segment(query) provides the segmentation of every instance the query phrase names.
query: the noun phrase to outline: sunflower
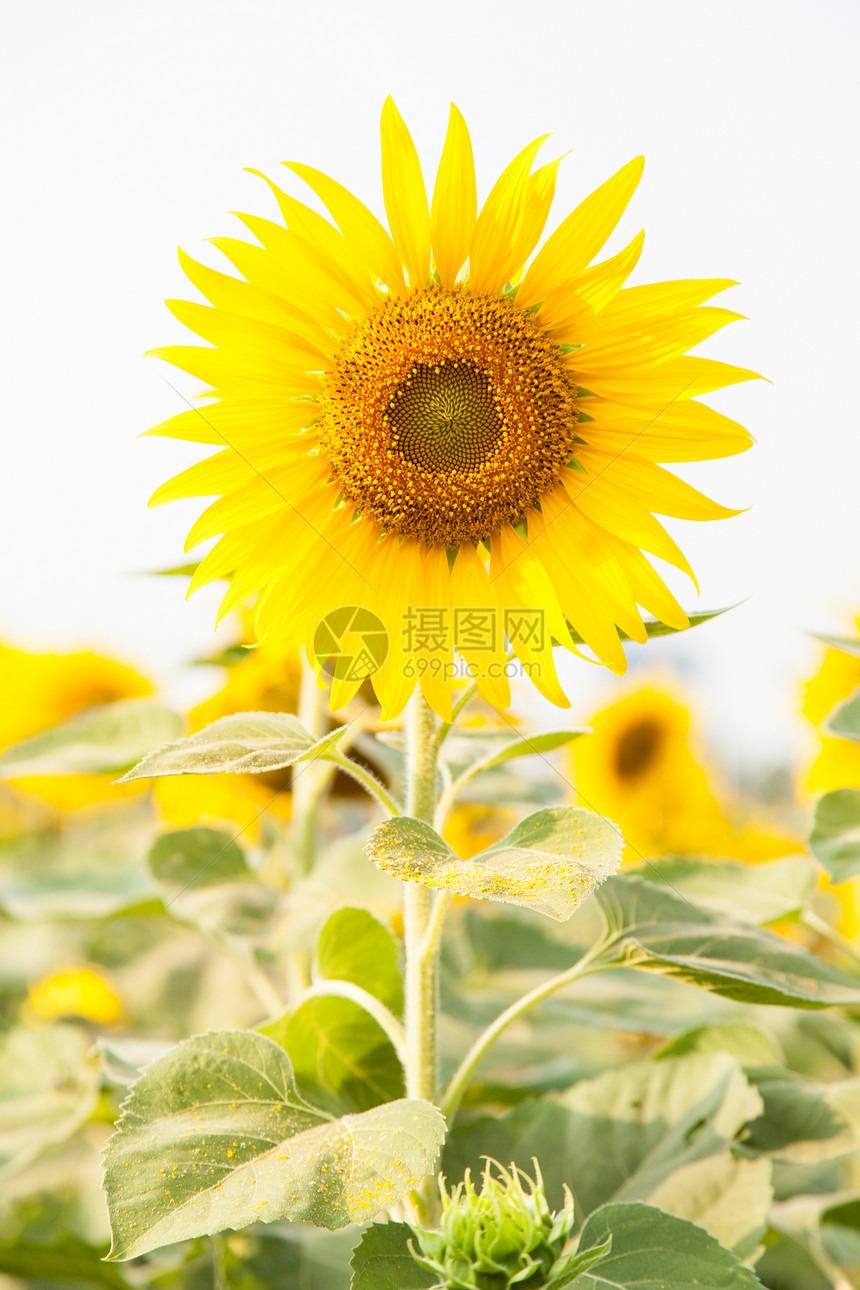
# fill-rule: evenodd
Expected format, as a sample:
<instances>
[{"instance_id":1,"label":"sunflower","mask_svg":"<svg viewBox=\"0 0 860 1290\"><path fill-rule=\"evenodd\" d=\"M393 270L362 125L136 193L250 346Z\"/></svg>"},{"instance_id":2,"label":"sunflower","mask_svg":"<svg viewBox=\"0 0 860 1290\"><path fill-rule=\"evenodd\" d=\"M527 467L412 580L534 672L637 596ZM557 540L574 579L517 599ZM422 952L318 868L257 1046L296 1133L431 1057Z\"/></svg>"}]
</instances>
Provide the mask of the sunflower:
<instances>
[{"instance_id":1,"label":"sunflower","mask_svg":"<svg viewBox=\"0 0 860 1290\"><path fill-rule=\"evenodd\" d=\"M211 402L174 417L150 431L222 449L157 490L151 503L215 495L189 533L188 548L215 537L189 588L228 577L222 615L259 593L255 631L309 646L323 617L342 607L361 606L382 621L389 647L372 680L386 719L400 712L417 683L437 714L449 716L455 648L489 702L502 709L510 703L506 640L536 686L554 703L569 706L553 666L552 645L578 650L577 637L618 674L627 666L618 629L638 642L647 639L640 607L679 630L688 619L643 552L693 574L682 552L653 514L699 520L734 515L658 465L739 453L752 442L744 429L694 398L756 374L685 352L740 315L702 304L733 283L726 279L676 281L624 288L643 247L642 233L619 253L593 264L637 188L644 161L635 158L582 202L538 248L553 199L559 160L534 168L545 135L517 153L478 210L472 148L464 119L453 106L432 197L428 199L416 148L390 97L382 112L382 188L389 229L339 183L305 164L285 163L327 209L329 220L267 180L282 220L239 215L256 241L213 239L239 276L217 272L179 252L187 277L210 303L167 302L175 316L209 344L151 351L205 382ZM349 701L361 681L334 671L332 708Z\"/></svg>"},{"instance_id":2,"label":"sunflower","mask_svg":"<svg viewBox=\"0 0 860 1290\"><path fill-rule=\"evenodd\" d=\"M826 649L817 672L803 686L802 708L803 716L817 728L822 725L839 702L848 698L860 685L860 659L840 650ZM819 747L803 778L803 785L811 791L829 790L848 787L860 787L860 745L846 739L819 732ZM854 625L860 631L860 617Z\"/></svg>"},{"instance_id":3,"label":"sunflower","mask_svg":"<svg viewBox=\"0 0 860 1290\"><path fill-rule=\"evenodd\" d=\"M29 989L28 1000L32 1013L41 1020L52 1020L74 1014L102 1024L109 1024L121 1019L124 1011L122 1000L101 972L90 967L78 967L73 969L57 971L33 984Z\"/></svg>"},{"instance_id":4,"label":"sunflower","mask_svg":"<svg viewBox=\"0 0 860 1290\"><path fill-rule=\"evenodd\" d=\"M85 709L125 699L148 696L154 691L151 682L133 668L113 659L88 651L66 653L38 653L17 649L0 643L0 751ZM83 774L63 776L32 776L10 781L17 792L29 801L45 803L57 810L66 811L133 795L142 791L137 784L114 785L115 774Z\"/></svg>"},{"instance_id":5,"label":"sunflower","mask_svg":"<svg viewBox=\"0 0 860 1290\"><path fill-rule=\"evenodd\" d=\"M588 721L594 732L574 742L571 752L576 790L583 804L616 820L627 843L627 858L696 854L757 862L796 853L802 847L798 840L778 831L767 821L750 819L740 823L715 786L715 773L698 744L689 706L664 688L650 685L632 690L594 714Z\"/></svg>"}]
</instances>

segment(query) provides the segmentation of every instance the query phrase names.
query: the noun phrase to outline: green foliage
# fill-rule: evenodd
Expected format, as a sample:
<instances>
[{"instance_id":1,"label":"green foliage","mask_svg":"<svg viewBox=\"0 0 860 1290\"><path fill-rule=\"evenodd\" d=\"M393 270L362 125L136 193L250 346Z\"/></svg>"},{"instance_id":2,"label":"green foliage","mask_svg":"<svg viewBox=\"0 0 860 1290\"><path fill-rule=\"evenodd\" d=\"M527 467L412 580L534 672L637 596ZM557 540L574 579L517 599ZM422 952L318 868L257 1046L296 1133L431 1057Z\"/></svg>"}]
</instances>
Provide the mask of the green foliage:
<instances>
[{"instance_id":1,"label":"green foliage","mask_svg":"<svg viewBox=\"0 0 860 1290\"><path fill-rule=\"evenodd\" d=\"M380 868L401 879L466 896L523 906L563 921L619 866L623 842L615 826L596 813L572 807L553 807L527 817L509 835L467 860L461 860L429 825L403 816L386 821L375 830L367 845L368 854Z\"/></svg>"},{"instance_id":2,"label":"green foliage","mask_svg":"<svg viewBox=\"0 0 860 1290\"><path fill-rule=\"evenodd\" d=\"M452 780L451 796L457 795L475 777L497 769L513 760L534 755L542 757L568 744L588 731L583 728L564 729L548 731L526 732L511 727L503 730L467 729L452 732L443 744L439 763L446 768Z\"/></svg>"},{"instance_id":3,"label":"green foliage","mask_svg":"<svg viewBox=\"0 0 860 1290\"><path fill-rule=\"evenodd\" d=\"M763 1100L762 1116L749 1126L744 1145L751 1151L766 1152L775 1159L800 1164L811 1164L848 1154L860 1148L860 1078L824 1085L802 1080L785 1071L781 1076L760 1080L757 1086Z\"/></svg>"},{"instance_id":4,"label":"green foliage","mask_svg":"<svg viewBox=\"0 0 860 1290\"><path fill-rule=\"evenodd\" d=\"M771 1197L769 1162L735 1157L734 1148L745 1127L762 1113L762 1099L733 1059L724 1053L636 1063L579 1083L552 1101L529 1101L499 1120L481 1119L453 1129L443 1151L443 1169L456 1178L467 1168L475 1169L482 1153L496 1154L525 1168L532 1154L540 1160L551 1204L559 1204L565 1185L573 1191L576 1213L582 1218L609 1202L643 1200L698 1223L744 1258L754 1252L764 1230Z\"/></svg>"},{"instance_id":5,"label":"green foliage","mask_svg":"<svg viewBox=\"0 0 860 1290\"><path fill-rule=\"evenodd\" d=\"M812 829L809 836L809 846L814 856L835 882L841 882L860 874L860 790L848 788L823 794L816 804Z\"/></svg>"},{"instance_id":6,"label":"green foliage","mask_svg":"<svg viewBox=\"0 0 860 1290\"><path fill-rule=\"evenodd\" d=\"M187 1040L147 1068L131 1090L106 1151L105 1186L113 1233L112 1259L126 1259L165 1244L256 1222L290 1218L333 1229L365 1219L407 1194L432 1167L444 1133L444 1123L438 1112L426 1102L400 1100L366 1113L336 1119L305 1102L297 1090L288 1056L268 1038L251 1032L223 1031Z\"/></svg>"},{"instance_id":7,"label":"green foliage","mask_svg":"<svg viewBox=\"0 0 860 1290\"><path fill-rule=\"evenodd\" d=\"M387 1035L361 1004L349 998L313 994L258 1028L288 1052L298 1084L311 1100L337 1114L363 1110L403 1096L405 1090L402 1067ZM403 1008L403 986L396 943L391 933L367 910L347 906L333 912L319 930L314 945L311 969L315 982L336 981L356 985L397 1015Z\"/></svg>"},{"instance_id":8,"label":"green foliage","mask_svg":"<svg viewBox=\"0 0 860 1290\"><path fill-rule=\"evenodd\" d=\"M580 1239L580 1251L601 1246L611 1236L611 1249L593 1272L584 1272L575 1283L575 1290L628 1290L717 1290L753 1290L761 1284L753 1272L700 1227L645 1204L612 1204L599 1210L586 1221Z\"/></svg>"},{"instance_id":9,"label":"green foliage","mask_svg":"<svg viewBox=\"0 0 860 1290\"><path fill-rule=\"evenodd\" d=\"M850 740L854 742L860 742L860 689L849 698L835 707L828 717L825 728L828 732Z\"/></svg>"},{"instance_id":10,"label":"green foliage","mask_svg":"<svg viewBox=\"0 0 860 1290\"><path fill-rule=\"evenodd\" d=\"M235 774L271 772L303 761L329 757L346 733L345 727L340 727L316 741L295 716L287 714L258 712L230 715L219 719L187 738L168 743L145 756L119 782L165 775L230 773Z\"/></svg>"},{"instance_id":11,"label":"green foliage","mask_svg":"<svg viewBox=\"0 0 860 1290\"><path fill-rule=\"evenodd\" d=\"M103 918L142 901L157 897L142 860L151 842L152 824L135 808L92 818L85 817L64 827L25 834L0 842L0 904L10 916L30 923L53 918L76 919Z\"/></svg>"},{"instance_id":12,"label":"green foliage","mask_svg":"<svg viewBox=\"0 0 860 1290\"><path fill-rule=\"evenodd\" d=\"M811 1008L860 1003L860 978L853 977L783 939L755 927L725 923L663 888L634 876L610 878L596 893L606 922L608 942L602 959L660 972L742 1002Z\"/></svg>"},{"instance_id":13,"label":"green foliage","mask_svg":"<svg viewBox=\"0 0 860 1290\"><path fill-rule=\"evenodd\" d=\"M296 1079L304 1094L333 1114L362 1111L405 1095L403 1071L396 1053L380 1025L358 1003L340 997L324 996L309 998L299 1003L274 1020L263 1024L259 1030L288 1052Z\"/></svg>"},{"instance_id":14,"label":"green foliage","mask_svg":"<svg viewBox=\"0 0 860 1290\"><path fill-rule=\"evenodd\" d=\"M820 641L829 647L856 657L860 657L860 639L839 636L819 633L810 633L814 638Z\"/></svg>"},{"instance_id":15,"label":"green foliage","mask_svg":"<svg viewBox=\"0 0 860 1290\"><path fill-rule=\"evenodd\" d=\"M417 1263L410 1249L410 1241L414 1244L414 1237L411 1229L405 1224L399 1222L373 1223L366 1229L353 1256L351 1290L428 1290L439 1285L438 1275Z\"/></svg>"},{"instance_id":16,"label":"green foliage","mask_svg":"<svg viewBox=\"0 0 860 1290\"><path fill-rule=\"evenodd\" d=\"M182 728L182 720L178 715L150 698L120 701L86 710L5 750L0 756L0 779L12 779L27 776L48 776L113 772L130 766L155 744L177 738Z\"/></svg>"},{"instance_id":17,"label":"green foliage","mask_svg":"<svg viewBox=\"0 0 860 1290\"><path fill-rule=\"evenodd\" d=\"M672 627L654 618L644 618L644 625L648 638L653 638L676 634L680 631L685 631L718 617L738 606L729 606L712 611L700 610L688 614L688 625L685 629ZM574 642L578 644L584 644L582 637L577 633L569 622L568 629ZM620 629L618 633L622 640L629 641L633 639Z\"/></svg>"},{"instance_id":18,"label":"green foliage","mask_svg":"<svg viewBox=\"0 0 860 1290\"><path fill-rule=\"evenodd\" d=\"M366 990L398 1016L403 1010L403 985L397 944L392 934L367 909L345 906L332 913L317 933L312 971L315 978L350 982Z\"/></svg>"},{"instance_id":19,"label":"green foliage","mask_svg":"<svg viewBox=\"0 0 860 1290\"><path fill-rule=\"evenodd\" d=\"M0 1273L19 1278L27 1285L37 1286L42 1290L73 1286L79 1290L128 1290L129 1283L116 1267L103 1261L102 1253L78 1238L67 1235L51 1243L19 1240L0 1243Z\"/></svg>"},{"instance_id":20,"label":"green foliage","mask_svg":"<svg viewBox=\"0 0 860 1290\"><path fill-rule=\"evenodd\" d=\"M99 1086L96 1064L87 1058L87 1037L72 1025L56 1025L48 1028L16 1028L5 1034L0 1049L0 1175L21 1168L50 1145L68 1139L89 1117L97 1105Z\"/></svg>"},{"instance_id":21,"label":"green foliage","mask_svg":"<svg viewBox=\"0 0 860 1290\"><path fill-rule=\"evenodd\" d=\"M208 886L245 880L251 877L244 852L230 834L215 828L197 826L164 833L157 838L149 852L147 863L154 881L171 889Z\"/></svg>"},{"instance_id":22,"label":"green foliage","mask_svg":"<svg viewBox=\"0 0 860 1290\"><path fill-rule=\"evenodd\" d=\"M755 864L726 860L709 860L705 863L694 858L670 857L626 873L636 872L649 883L667 887L670 891L724 919L761 925L793 918L807 906L816 887L817 877L815 864L805 856L789 857Z\"/></svg>"},{"instance_id":23,"label":"green foliage","mask_svg":"<svg viewBox=\"0 0 860 1290\"><path fill-rule=\"evenodd\" d=\"M426 825L399 816L371 833L372 866L361 849L373 816L341 794L319 808L316 853L304 852L308 823L263 817L248 831L215 822L165 830L150 794L133 801L62 817L34 814L35 829L0 841L0 1009L21 1023L9 1032L0 1086L0 1272L30 1290L123 1290L347 1290L418 1290L454 1283L496 1290L524 1271L523 1290L623 1290L755 1287L754 1267L769 1290L831 1290L860 1281L860 974L851 973L851 947L824 926L835 902L819 890L815 862L801 854L761 864L673 855L614 876L622 843L608 820L564 805L538 812L466 862ZM444 1228L427 1204L444 1122L428 1102L405 1099L404 951L397 929L402 875L469 898L449 910L442 953L441 1090L486 1027L553 976L572 983L542 996L481 1056L441 1158L450 1193L490 1155L532 1173L537 1157L551 1210L560 1211L570 1187L579 1235L565 1254L538 1241L538 1267L478 1269L484 1244L455 1273ZM4 755L5 766L124 769L143 756L130 775L266 772L312 758L336 761L343 729L317 741L294 717L240 713L182 741L175 717L148 753L117 703L104 710L120 733L113 747L92 712ZM481 727L451 730L440 747L437 820L457 802L538 808L566 791L550 762L580 732L572 728L534 734ZM123 1002L123 1020L107 1032L84 1011L75 1024L37 1024L28 983L79 962L103 971ZM860 792L845 790L821 798L809 845L837 881L860 873ZM406 771L400 732L363 733L353 747L403 797ZM97 1160L125 1095L117 1132L106 1148L113 1259L134 1259L128 1270L100 1260L109 1243ZM795 920L791 940L763 929ZM835 720L851 738L851 702ZM378 1220L389 1207L414 1224Z\"/></svg>"}]
</instances>

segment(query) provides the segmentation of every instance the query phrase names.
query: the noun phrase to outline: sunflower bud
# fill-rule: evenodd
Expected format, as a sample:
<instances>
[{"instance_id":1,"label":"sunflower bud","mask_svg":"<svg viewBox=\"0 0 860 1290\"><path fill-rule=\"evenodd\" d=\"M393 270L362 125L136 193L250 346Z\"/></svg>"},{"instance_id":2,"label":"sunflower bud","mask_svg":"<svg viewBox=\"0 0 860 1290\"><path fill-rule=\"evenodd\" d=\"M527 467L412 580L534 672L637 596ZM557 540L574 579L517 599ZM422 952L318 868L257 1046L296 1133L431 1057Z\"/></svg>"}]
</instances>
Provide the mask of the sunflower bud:
<instances>
[{"instance_id":1,"label":"sunflower bud","mask_svg":"<svg viewBox=\"0 0 860 1290\"><path fill-rule=\"evenodd\" d=\"M538 1164L534 1161L536 1181L512 1164L510 1171L488 1158L479 1190L474 1187L468 1170L463 1181L449 1192L442 1177L439 1182L442 1205L440 1229L437 1233L413 1228L416 1240L412 1247L416 1261L439 1277L438 1285L446 1290L537 1290L551 1279L573 1225L573 1199L565 1188L565 1207L556 1215L549 1209Z\"/></svg>"}]
</instances>

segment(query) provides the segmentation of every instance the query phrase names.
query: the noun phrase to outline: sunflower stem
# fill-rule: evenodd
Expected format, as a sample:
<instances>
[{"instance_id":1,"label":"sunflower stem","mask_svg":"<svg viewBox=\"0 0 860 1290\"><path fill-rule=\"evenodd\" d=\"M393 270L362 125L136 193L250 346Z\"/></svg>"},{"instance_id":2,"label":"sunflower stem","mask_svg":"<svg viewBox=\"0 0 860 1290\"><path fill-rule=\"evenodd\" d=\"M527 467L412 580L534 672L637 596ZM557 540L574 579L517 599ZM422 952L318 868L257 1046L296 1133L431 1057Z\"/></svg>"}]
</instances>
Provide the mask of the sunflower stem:
<instances>
[{"instance_id":1,"label":"sunflower stem","mask_svg":"<svg viewBox=\"0 0 860 1290\"><path fill-rule=\"evenodd\" d=\"M406 1088L408 1097L438 1103L437 1042L438 988L438 959L445 905L434 904L434 893L418 883L405 883L404 888L405 987ZM432 825L436 802L437 722L420 689L416 688L407 711L407 783L406 810L408 815ZM428 1222L432 1217L432 1185L415 1192L412 1203L417 1218Z\"/></svg>"},{"instance_id":2,"label":"sunflower stem","mask_svg":"<svg viewBox=\"0 0 860 1290\"><path fill-rule=\"evenodd\" d=\"M600 962L600 956L606 948L606 941L600 940L570 968L532 989L504 1010L476 1040L464 1058L449 1084L441 1103L449 1128L453 1123L465 1092L477 1067L486 1054L508 1027L525 1015L535 1006L561 989L583 977L611 965Z\"/></svg>"},{"instance_id":3,"label":"sunflower stem","mask_svg":"<svg viewBox=\"0 0 860 1290\"><path fill-rule=\"evenodd\" d=\"M316 855L317 822L319 807L330 781L334 768L323 762L308 761L294 768L292 785L293 807L292 819L294 844L302 873L307 874L312 869ZM316 740L328 732L328 717L323 705L323 691L318 688L316 674L303 659L297 715L300 721Z\"/></svg>"}]
</instances>

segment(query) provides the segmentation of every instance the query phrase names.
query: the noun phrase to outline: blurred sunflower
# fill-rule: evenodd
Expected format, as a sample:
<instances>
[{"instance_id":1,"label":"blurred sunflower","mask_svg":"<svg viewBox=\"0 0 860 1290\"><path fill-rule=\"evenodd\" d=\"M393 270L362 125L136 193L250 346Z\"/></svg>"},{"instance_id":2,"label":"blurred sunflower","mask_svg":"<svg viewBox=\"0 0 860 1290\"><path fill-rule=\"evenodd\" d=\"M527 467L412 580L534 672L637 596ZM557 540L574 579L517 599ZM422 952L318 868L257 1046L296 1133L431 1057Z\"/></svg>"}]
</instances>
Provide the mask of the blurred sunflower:
<instances>
[{"instance_id":1,"label":"blurred sunflower","mask_svg":"<svg viewBox=\"0 0 860 1290\"><path fill-rule=\"evenodd\" d=\"M256 837L260 815L264 810L284 820L290 820L292 808L292 770L286 769L261 774L163 777L154 781L153 792L161 817L167 822L182 827L194 825L204 818L235 823L250 838ZM298 713L303 664L297 651L285 649L280 641L268 640L244 653L240 660L229 666L225 684L218 692L195 707L188 715L189 729L194 732L222 717L240 712L256 711ZM338 772L331 787L335 796L361 796L361 790L351 777ZM243 623L247 630L247 618L243 614Z\"/></svg>"},{"instance_id":2,"label":"blurred sunflower","mask_svg":"<svg viewBox=\"0 0 860 1290\"><path fill-rule=\"evenodd\" d=\"M860 685L860 659L838 650L827 648L817 672L804 683L802 694L802 713L815 728L823 725L838 702L848 698ZM846 787L860 787L860 745L846 739L827 735L819 731L819 742L816 754L803 774L802 786L813 792ZM855 622L856 629L860 630L860 617Z\"/></svg>"},{"instance_id":3,"label":"blurred sunflower","mask_svg":"<svg viewBox=\"0 0 860 1290\"><path fill-rule=\"evenodd\" d=\"M860 746L850 740L824 734L820 728L838 703L850 697L860 684L860 659L842 651L828 648L824 653L818 670L804 683L802 691L802 714L817 730L818 745L814 757L801 774L801 788L815 793L842 788L860 788ZM839 902L840 912L838 927L842 934L854 940L860 940L860 878L853 878L841 883L831 884L822 878L822 884ZM860 631L860 618L856 618L854 626Z\"/></svg>"},{"instance_id":4,"label":"blurred sunflower","mask_svg":"<svg viewBox=\"0 0 860 1290\"><path fill-rule=\"evenodd\" d=\"M584 200L534 254L550 212L559 159L532 170L543 137L517 154L478 211L471 139L454 106L432 196L428 202L417 151L390 98L382 112L382 187L390 234L354 195L311 166L287 163L327 208L331 222L269 182L284 223L243 214L240 219L257 241L214 239L241 277L216 272L179 253L187 276L212 305L169 301L173 313L212 347L172 345L153 352L206 382L214 403L182 413L151 431L223 449L158 489L151 502L217 495L189 533L187 547L218 536L193 577L191 589L229 577L222 615L259 593L255 631L298 645L309 642L322 617L339 606L362 605L382 618L389 638L389 654L372 679L387 719L400 712L417 682L438 714L450 715L453 647L465 658L490 703L508 707L505 635L538 689L560 706L569 706L554 671L552 643L576 648L567 622L605 664L621 674L627 666L617 627L639 642L647 639L639 606L678 629L688 620L642 551L692 574L686 559L652 512L695 520L733 515L658 465L724 456L744 450L751 440L743 428L693 398L755 375L747 370L684 354L739 315L702 304L733 283L726 279L676 281L623 289L643 247L641 233L621 253L592 266L630 200L644 166L637 157ZM361 682L335 676L331 707L345 704ZM474 633L475 612L492 621L492 630Z\"/></svg>"},{"instance_id":5,"label":"blurred sunflower","mask_svg":"<svg viewBox=\"0 0 860 1290\"><path fill-rule=\"evenodd\" d=\"M27 652L0 643L0 751L85 709L119 700L146 696L153 692L152 682L132 668L113 659L87 651L64 654ZM138 784L115 785L115 774L24 777L10 782L18 793L29 799L36 799L59 811L68 811L133 795L142 791Z\"/></svg>"},{"instance_id":6,"label":"blurred sunflower","mask_svg":"<svg viewBox=\"0 0 860 1290\"><path fill-rule=\"evenodd\" d=\"M124 1012L122 1000L102 973L90 967L79 967L74 969L57 971L34 983L29 989L28 1002L33 1014L42 1020L51 1020L70 1015L77 1015L105 1025L120 1020Z\"/></svg>"},{"instance_id":7,"label":"blurred sunflower","mask_svg":"<svg viewBox=\"0 0 860 1290\"><path fill-rule=\"evenodd\" d=\"M754 820L738 825L713 787L714 772L696 743L689 707L660 688L645 686L626 694L593 715L588 722L594 732L571 745L575 787L582 803L616 821L627 843L626 858L692 854L755 861L771 859L798 851L799 841Z\"/></svg>"},{"instance_id":8,"label":"blurred sunflower","mask_svg":"<svg viewBox=\"0 0 860 1290\"><path fill-rule=\"evenodd\" d=\"M263 809L283 819L289 819L291 811L290 774L288 770L259 775L168 776L155 780L153 792L160 814L165 821L182 827L196 825L202 818L234 822L251 837L255 836L257 822ZM301 664L297 653L265 643L248 652L240 662L229 668L224 688L194 708L188 716L190 732L197 731L219 718L239 712L258 711L297 713L301 679Z\"/></svg>"}]
</instances>

